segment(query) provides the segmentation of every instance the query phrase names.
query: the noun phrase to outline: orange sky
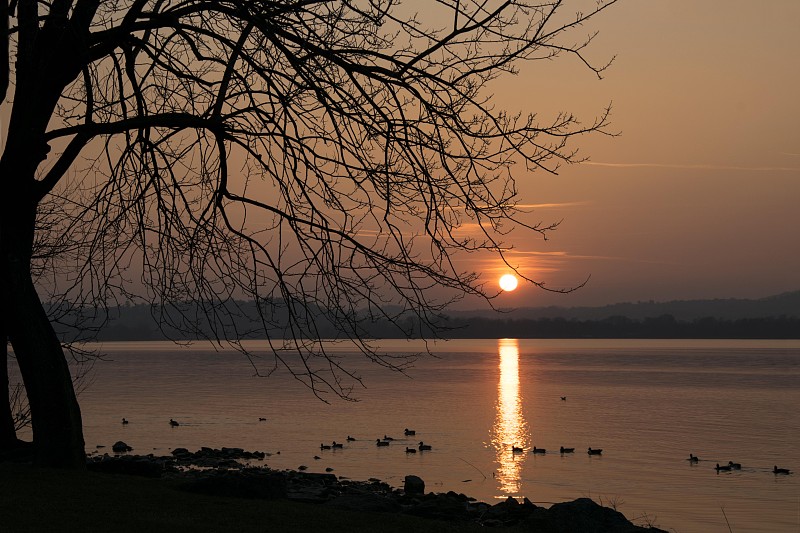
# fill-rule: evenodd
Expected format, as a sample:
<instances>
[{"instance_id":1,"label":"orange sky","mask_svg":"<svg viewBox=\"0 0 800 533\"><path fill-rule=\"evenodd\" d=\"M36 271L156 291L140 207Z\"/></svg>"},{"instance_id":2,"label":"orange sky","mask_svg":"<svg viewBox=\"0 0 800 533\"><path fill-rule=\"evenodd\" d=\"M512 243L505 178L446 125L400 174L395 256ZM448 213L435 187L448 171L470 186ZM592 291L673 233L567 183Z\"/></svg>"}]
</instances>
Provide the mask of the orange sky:
<instances>
[{"instance_id":1,"label":"orange sky","mask_svg":"<svg viewBox=\"0 0 800 533\"><path fill-rule=\"evenodd\" d=\"M544 122L559 111L574 112L588 123L613 101L612 129L622 133L619 137L590 136L576 140L588 163L562 168L558 176L517 171L520 204L535 207L529 222L564 221L548 242L516 232L507 237L518 249L508 257L524 274L557 289L574 286L591 277L586 287L568 295L554 295L525 285L495 301L499 306L596 305L625 301L744 297L756 298L800 288L800 61L800 0L624 0L595 19L575 40L596 29L601 32L587 54L600 65L616 54L615 62L600 81L574 58L522 65L519 76L502 78L493 84L497 103L511 111L537 112ZM502 272L498 261L479 262L468 256L459 258L464 270L478 270L494 288ZM425 13L425 0L408 0L402 9ZM462 307L475 307L476 302L462 302Z\"/></svg>"},{"instance_id":2,"label":"orange sky","mask_svg":"<svg viewBox=\"0 0 800 533\"><path fill-rule=\"evenodd\" d=\"M745 1L741 0L627 0L606 13L595 23L600 32L590 56L601 60L616 54L616 62L600 81L567 57L556 63L529 65L516 78L506 79L496 92L508 107L543 113L570 109L589 121L606 103L613 102L613 128L621 132L618 138L596 137L580 139L578 145L591 162L561 169L559 177L540 173L518 175L522 204L557 204L536 208L531 221L564 221L548 242L512 235L521 271L555 288L575 284L592 275L587 287L564 297L524 287L502 296L497 303L502 306L605 304L626 301L742 297L755 298L800 288L800 30L800 2L793 0ZM488 272L498 265L477 265Z\"/></svg>"}]
</instances>

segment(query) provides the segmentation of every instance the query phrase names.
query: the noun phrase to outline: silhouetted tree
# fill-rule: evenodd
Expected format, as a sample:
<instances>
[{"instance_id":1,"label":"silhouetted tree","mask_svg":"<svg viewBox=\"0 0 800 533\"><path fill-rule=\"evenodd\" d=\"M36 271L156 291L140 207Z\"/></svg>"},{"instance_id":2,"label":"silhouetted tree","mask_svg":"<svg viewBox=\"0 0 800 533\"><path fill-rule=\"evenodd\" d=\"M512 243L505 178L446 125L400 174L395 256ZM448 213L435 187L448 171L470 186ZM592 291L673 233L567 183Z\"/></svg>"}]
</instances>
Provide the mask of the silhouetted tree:
<instances>
[{"instance_id":1,"label":"silhouetted tree","mask_svg":"<svg viewBox=\"0 0 800 533\"><path fill-rule=\"evenodd\" d=\"M528 225L519 220L512 169L555 171L560 164L579 160L567 140L576 135L605 130L608 109L585 125L566 112L547 119L501 111L488 92L488 83L524 63L569 53L599 75L601 70L583 54L591 39L580 27L616 1L591 2L584 12L566 2L439 0L420 3L418 16L394 0L125 1L69 0L0 2L5 35L0 53L0 87L9 119L0 167L0 282L4 325L20 368L31 407L34 441L38 462L76 467L85 463L80 413L64 352L41 299L88 303L87 309L140 297L153 304L155 318L171 328L194 330L199 322L216 327L211 337L235 342L242 332L224 320L244 299L259 302L259 326L269 338L269 370L283 366L320 396L328 390L345 397L358 378L320 343L317 324L335 324L340 338L354 342L367 357L384 366L401 369L410 361L387 358L360 338L363 323L382 317L399 327L411 323L429 325L446 303L465 294L490 297L474 272L463 272L453 263L453 253L487 251L502 256L506 249L499 237L513 224L544 236L554 225ZM63 255L49 263L55 273L34 284L33 242L43 229L65 246ZM44 201L56 202L57 210L40 210Z\"/></svg>"}]
</instances>

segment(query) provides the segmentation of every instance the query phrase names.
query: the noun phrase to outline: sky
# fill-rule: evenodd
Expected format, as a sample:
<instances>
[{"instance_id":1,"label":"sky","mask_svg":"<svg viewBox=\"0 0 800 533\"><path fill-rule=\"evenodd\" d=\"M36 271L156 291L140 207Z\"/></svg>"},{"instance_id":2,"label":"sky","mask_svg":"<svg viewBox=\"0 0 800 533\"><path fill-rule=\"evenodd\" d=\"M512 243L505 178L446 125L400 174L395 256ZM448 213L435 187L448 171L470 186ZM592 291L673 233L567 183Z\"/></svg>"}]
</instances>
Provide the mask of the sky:
<instances>
[{"instance_id":1,"label":"sky","mask_svg":"<svg viewBox=\"0 0 800 533\"><path fill-rule=\"evenodd\" d=\"M562 222L547 242L518 230L505 239L516 248L507 257L520 273L557 290L586 285L568 294L551 293L523 283L513 292L502 293L493 304L500 307L601 305L624 302L722 298L758 298L800 289L800 64L800 0L621 0L584 28L578 38L598 29L599 34L586 53L597 65L615 58L601 80L572 57L520 65L520 74L499 79L491 85L497 102L508 110L539 113L543 121L561 111L574 112L588 124L610 103L613 107L610 129L619 136L583 136L574 142L587 162L560 168L558 175L520 170L516 174L520 205L530 209L526 222ZM497 260L460 256L462 270L482 272L491 290L508 270ZM404 8L425 12L426 0L407 0ZM480 302L464 301L459 307L474 307Z\"/></svg>"},{"instance_id":2,"label":"sky","mask_svg":"<svg viewBox=\"0 0 800 533\"><path fill-rule=\"evenodd\" d=\"M549 293L526 285L500 296L494 304L514 307L548 305L577 306L625 302L720 298L760 298L800 288L800 31L800 3L796 0L624 0L594 22L599 34L588 54L598 62L617 56L601 81L570 58L524 66L518 76L501 80L495 95L509 108L546 114L561 110L573 111L588 122L608 104L613 104L612 129L621 135L584 137L575 144L590 161L561 168L557 177L540 172L517 174L521 204L534 207L529 221L563 221L547 242L514 232L506 240L517 248L510 258L520 271L553 289L573 287L588 279L585 287L565 295ZM476 265L492 280L504 273L497 262Z\"/></svg>"}]
</instances>

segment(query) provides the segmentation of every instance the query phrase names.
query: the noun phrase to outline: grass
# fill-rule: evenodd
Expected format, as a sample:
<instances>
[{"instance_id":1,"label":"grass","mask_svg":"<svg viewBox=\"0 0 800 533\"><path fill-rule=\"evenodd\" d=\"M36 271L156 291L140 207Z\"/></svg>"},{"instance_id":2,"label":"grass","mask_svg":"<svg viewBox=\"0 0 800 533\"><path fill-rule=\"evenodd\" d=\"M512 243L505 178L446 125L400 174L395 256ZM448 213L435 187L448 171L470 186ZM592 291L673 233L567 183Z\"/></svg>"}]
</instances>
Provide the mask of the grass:
<instances>
[{"instance_id":1,"label":"grass","mask_svg":"<svg viewBox=\"0 0 800 533\"><path fill-rule=\"evenodd\" d=\"M0 463L0 530L9 533L38 532L148 532L192 533L213 532L299 532L323 531L327 533L348 532L475 532L486 530L475 524L445 522L389 513L359 513L282 500L267 501L197 495L178 490L174 481L90 472L79 472L38 468L18 463Z\"/></svg>"}]
</instances>

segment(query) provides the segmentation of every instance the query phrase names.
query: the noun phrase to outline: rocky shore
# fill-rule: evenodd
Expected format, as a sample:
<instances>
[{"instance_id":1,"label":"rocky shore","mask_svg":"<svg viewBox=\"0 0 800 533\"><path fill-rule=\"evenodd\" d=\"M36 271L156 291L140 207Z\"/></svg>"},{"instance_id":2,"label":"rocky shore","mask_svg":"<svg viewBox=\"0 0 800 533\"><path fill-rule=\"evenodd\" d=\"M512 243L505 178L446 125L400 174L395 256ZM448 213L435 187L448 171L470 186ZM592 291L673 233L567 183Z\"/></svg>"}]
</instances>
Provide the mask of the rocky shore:
<instances>
[{"instance_id":1,"label":"rocky shore","mask_svg":"<svg viewBox=\"0 0 800 533\"><path fill-rule=\"evenodd\" d=\"M656 528L637 526L616 510L602 506L587 498L556 504L547 508L535 505L526 498L521 502L511 497L493 505L478 501L463 494L453 492L441 493L426 492L424 480L414 475L406 476L403 488L395 488L377 479L354 481L331 474L285 470L279 471L263 466L253 466L251 462L263 460L267 454L257 451L251 452L238 448L202 448L194 453L179 447L170 456L136 455L128 454L93 456L87 459L88 469L95 471L174 479L183 491L212 495L259 499L282 499L362 512L403 513L420 517L450 521L467 521L487 527L502 528L512 526L541 533L569 532L573 533L662 532ZM126 444L115 443L115 450L126 450Z\"/></svg>"}]
</instances>

